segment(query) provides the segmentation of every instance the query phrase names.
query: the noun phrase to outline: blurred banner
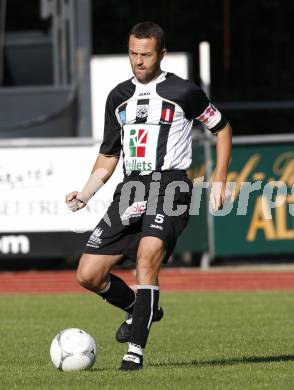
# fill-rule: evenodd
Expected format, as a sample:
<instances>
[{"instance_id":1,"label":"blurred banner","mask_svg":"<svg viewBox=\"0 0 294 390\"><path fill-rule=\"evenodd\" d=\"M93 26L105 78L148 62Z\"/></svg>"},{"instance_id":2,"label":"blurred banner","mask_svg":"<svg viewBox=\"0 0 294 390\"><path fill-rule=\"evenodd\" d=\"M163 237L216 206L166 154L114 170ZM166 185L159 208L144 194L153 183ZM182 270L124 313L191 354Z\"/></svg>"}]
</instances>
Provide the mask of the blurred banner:
<instances>
[{"instance_id":1,"label":"blurred banner","mask_svg":"<svg viewBox=\"0 0 294 390\"><path fill-rule=\"evenodd\" d=\"M99 151L99 145L92 146L48 147L0 148L0 256L15 255L36 255L49 257L53 255L70 256L83 251L83 245L77 246L76 243L83 241L88 234L82 234L91 231L102 217L112 199L114 189L122 174L119 166L114 175L92 200L86 208L76 213L70 212L64 201L66 194L72 191L82 189L90 173Z\"/></svg>"},{"instance_id":2,"label":"blurred banner","mask_svg":"<svg viewBox=\"0 0 294 390\"><path fill-rule=\"evenodd\" d=\"M234 145L228 178L233 195L232 202L228 202L224 208L213 215L207 208L207 202L208 190L203 188L199 215L191 216L188 227L178 243L177 252L190 251L199 252L208 251L211 257L222 256L294 253L294 142L285 144L254 145L242 144ZM194 159L190 173L190 177L195 179L205 175L204 146L195 145L193 152ZM197 203L195 201L194 212L198 214ZM215 159L214 147L212 148L213 164ZM212 217L212 222L209 227L209 217ZM199 197L199 191L195 194Z\"/></svg>"},{"instance_id":3,"label":"blurred banner","mask_svg":"<svg viewBox=\"0 0 294 390\"><path fill-rule=\"evenodd\" d=\"M245 255L249 254L294 253L294 192L290 190L294 184L294 154L293 145L239 146L234 148L228 181L237 183L234 193L234 206L230 214L224 217L215 217L215 251L218 256L236 254ZM260 188L250 193L248 200L248 206L241 202L242 181ZM247 202L243 195L243 203Z\"/></svg>"}]
</instances>

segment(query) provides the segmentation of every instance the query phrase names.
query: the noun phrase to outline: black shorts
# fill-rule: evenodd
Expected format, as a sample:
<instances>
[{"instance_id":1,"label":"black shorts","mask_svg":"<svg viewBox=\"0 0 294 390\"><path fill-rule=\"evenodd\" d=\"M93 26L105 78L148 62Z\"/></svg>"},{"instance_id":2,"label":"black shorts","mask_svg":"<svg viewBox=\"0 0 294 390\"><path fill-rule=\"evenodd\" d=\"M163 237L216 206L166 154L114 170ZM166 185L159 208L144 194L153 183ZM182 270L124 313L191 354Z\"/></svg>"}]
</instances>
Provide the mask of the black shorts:
<instances>
[{"instance_id":1,"label":"black shorts","mask_svg":"<svg viewBox=\"0 0 294 390\"><path fill-rule=\"evenodd\" d=\"M175 247L177 239L187 224L189 216L189 210L193 186L185 171L171 170L167 171L155 172L149 175L140 175L136 173L126 176L116 189L111 203L105 215L95 228L86 245L84 253L97 254L121 254L135 262L140 239L145 236L152 236L160 238L165 243L166 254L164 262L168 260Z\"/></svg>"}]
</instances>

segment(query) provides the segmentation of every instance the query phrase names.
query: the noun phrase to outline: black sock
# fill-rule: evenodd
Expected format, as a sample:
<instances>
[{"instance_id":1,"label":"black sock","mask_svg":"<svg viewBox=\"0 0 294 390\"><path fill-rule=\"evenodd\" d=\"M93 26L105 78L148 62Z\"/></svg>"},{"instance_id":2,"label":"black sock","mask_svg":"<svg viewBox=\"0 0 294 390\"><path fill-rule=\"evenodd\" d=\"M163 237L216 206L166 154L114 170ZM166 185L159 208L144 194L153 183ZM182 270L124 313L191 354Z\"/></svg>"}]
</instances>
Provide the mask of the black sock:
<instances>
[{"instance_id":1,"label":"black sock","mask_svg":"<svg viewBox=\"0 0 294 390\"><path fill-rule=\"evenodd\" d=\"M109 274L108 282L106 287L98 293L101 297L111 304L117 307L122 309L131 314L133 310L136 299L136 295L134 291L121 279L115 275Z\"/></svg>"},{"instance_id":2,"label":"black sock","mask_svg":"<svg viewBox=\"0 0 294 390\"><path fill-rule=\"evenodd\" d=\"M132 324L132 328L129 343L144 348L146 344L152 322L152 318L154 313L158 306L159 296L159 286L142 285L138 285L137 295L136 298L136 302L134 306Z\"/></svg>"}]
</instances>

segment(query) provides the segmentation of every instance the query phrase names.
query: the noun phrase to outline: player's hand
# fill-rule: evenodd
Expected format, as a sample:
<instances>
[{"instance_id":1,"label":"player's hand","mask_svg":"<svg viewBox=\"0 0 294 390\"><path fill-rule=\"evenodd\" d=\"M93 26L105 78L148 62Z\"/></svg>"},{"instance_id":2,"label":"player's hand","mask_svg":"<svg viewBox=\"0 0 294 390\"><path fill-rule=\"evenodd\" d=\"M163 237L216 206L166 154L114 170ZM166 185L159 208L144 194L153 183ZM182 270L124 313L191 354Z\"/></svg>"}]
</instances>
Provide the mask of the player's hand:
<instances>
[{"instance_id":1,"label":"player's hand","mask_svg":"<svg viewBox=\"0 0 294 390\"><path fill-rule=\"evenodd\" d=\"M210 203L212 211L215 212L218 210L223 208L225 201L229 200L231 197L231 193L225 182L215 181L212 184L210 195Z\"/></svg>"},{"instance_id":2,"label":"player's hand","mask_svg":"<svg viewBox=\"0 0 294 390\"><path fill-rule=\"evenodd\" d=\"M69 209L73 212L83 209L87 204L87 203L83 201L82 196L82 194L77 191L74 191L65 196L65 201Z\"/></svg>"}]
</instances>

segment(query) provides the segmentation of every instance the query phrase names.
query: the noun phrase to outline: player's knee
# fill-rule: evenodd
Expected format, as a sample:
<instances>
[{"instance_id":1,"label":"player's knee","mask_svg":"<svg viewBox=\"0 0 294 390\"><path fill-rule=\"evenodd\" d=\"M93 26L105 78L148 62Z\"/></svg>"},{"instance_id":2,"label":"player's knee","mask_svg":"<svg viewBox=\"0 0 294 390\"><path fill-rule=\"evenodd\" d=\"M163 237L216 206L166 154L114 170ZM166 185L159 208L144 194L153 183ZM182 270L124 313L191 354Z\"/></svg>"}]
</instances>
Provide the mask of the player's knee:
<instances>
[{"instance_id":1,"label":"player's knee","mask_svg":"<svg viewBox=\"0 0 294 390\"><path fill-rule=\"evenodd\" d=\"M90 290L95 291L99 290L103 288L105 277L104 273L100 272L95 272L94 274L91 270L84 267L82 267L78 269L76 276L78 283L83 287Z\"/></svg>"},{"instance_id":2,"label":"player's knee","mask_svg":"<svg viewBox=\"0 0 294 390\"><path fill-rule=\"evenodd\" d=\"M93 278L91 274L85 270L83 269L78 269L76 276L77 281L81 286L85 288L89 288L92 286L93 282Z\"/></svg>"},{"instance_id":3,"label":"player's knee","mask_svg":"<svg viewBox=\"0 0 294 390\"><path fill-rule=\"evenodd\" d=\"M137 266L142 269L148 270L149 269L151 270L160 266L163 256L163 251L157 250L152 250L154 249L150 248L149 247L147 251L144 247L144 250L140 250L138 251L137 260Z\"/></svg>"}]
</instances>

